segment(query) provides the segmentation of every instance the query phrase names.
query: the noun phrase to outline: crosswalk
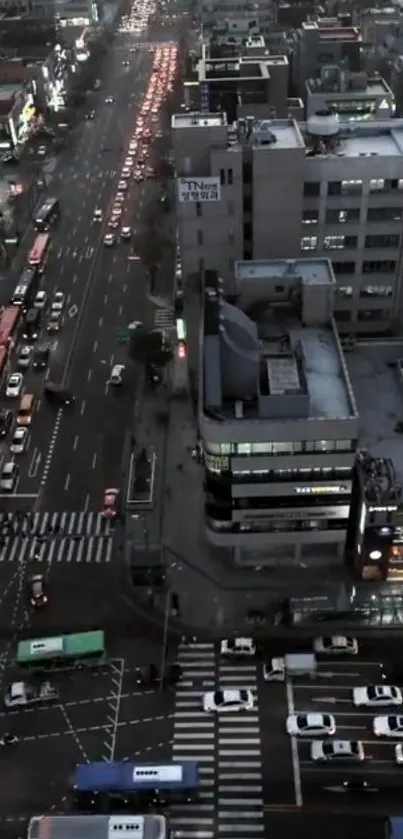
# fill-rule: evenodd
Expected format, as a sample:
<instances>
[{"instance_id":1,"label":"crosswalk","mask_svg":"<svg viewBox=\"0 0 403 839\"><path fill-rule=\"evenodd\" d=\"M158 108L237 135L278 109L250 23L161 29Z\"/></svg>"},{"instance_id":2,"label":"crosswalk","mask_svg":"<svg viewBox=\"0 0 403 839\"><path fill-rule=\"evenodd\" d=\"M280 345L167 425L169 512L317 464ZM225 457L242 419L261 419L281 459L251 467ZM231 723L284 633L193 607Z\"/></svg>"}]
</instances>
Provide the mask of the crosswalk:
<instances>
[{"instance_id":1,"label":"crosswalk","mask_svg":"<svg viewBox=\"0 0 403 839\"><path fill-rule=\"evenodd\" d=\"M191 643L179 647L178 658L183 675L176 692L175 703L173 743L173 760L178 761L193 760L199 762L201 782L200 798L196 803L179 805L171 809L171 826L175 834L192 839L229 839L233 834L239 839L256 839L264 833L263 787L260 730L257 706L252 712L225 713L209 717L201 710L202 693L217 688L244 687L252 690L256 697L257 685L256 665L231 662L221 658L213 643Z\"/></svg>"},{"instance_id":2,"label":"crosswalk","mask_svg":"<svg viewBox=\"0 0 403 839\"><path fill-rule=\"evenodd\" d=\"M34 514L18 523L10 522L10 518L4 513L0 515L0 563L24 562L65 563L94 563L98 564L109 563L114 559L114 532L110 522L102 517L100 513L88 512L62 512L50 513L44 512Z\"/></svg>"},{"instance_id":3,"label":"crosswalk","mask_svg":"<svg viewBox=\"0 0 403 839\"><path fill-rule=\"evenodd\" d=\"M156 308L154 315L154 327L158 329L170 329L174 328L175 324L175 316L173 307L167 307Z\"/></svg>"}]
</instances>

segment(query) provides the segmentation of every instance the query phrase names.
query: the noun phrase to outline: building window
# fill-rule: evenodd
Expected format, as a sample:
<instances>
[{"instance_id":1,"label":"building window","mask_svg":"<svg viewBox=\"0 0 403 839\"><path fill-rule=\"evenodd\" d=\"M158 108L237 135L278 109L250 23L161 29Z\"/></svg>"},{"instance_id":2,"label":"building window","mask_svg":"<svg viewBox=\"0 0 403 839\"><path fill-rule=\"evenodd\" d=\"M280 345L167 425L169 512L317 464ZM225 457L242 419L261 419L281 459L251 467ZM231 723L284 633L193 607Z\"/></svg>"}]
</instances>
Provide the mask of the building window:
<instances>
[{"instance_id":1,"label":"building window","mask_svg":"<svg viewBox=\"0 0 403 839\"><path fill-rule=\"evenodd\" d=\"M243 230L244 240L249 241L252 239L252 224L249 222L245 222L243 226Z\"/></svg>"},{"instance_id":2,"label":"building window","mask_svg":"<svg viewBox=\"0 0 403 839\"><path fill-rule=\"evenodd\" d=\"M360 208L353 208L351 209L330 209L326 211L326 224L340 224L356 222L360 222Z\"/></svg>"},{"instance_id":3,"label":"building window","mask_svg":"<svg viewBox=\"0 0 403 839\"><path fill-rule=\"evenodd\" d=\"M319 212L316 210L305 210L304 212L303 210L302 223L305 224L317 224L319 220Z\"/></svg>"},{"instance_id":4,"label":"building window","mask_svg":"<svg viewBox=\"0 0 403 839\"><path fill-rule=\"evenodd\" d=\"M196 215L197 217L201 217L202 215L202 206L200 202L196 202Z\"/></svg>"},{"instance_id":5,"label":"building window","mask_svg":"<svg viewBox=\"0 0 403 839\"><path fill-rule=\"evenodd\" d=\"M324 241L323 244L325 249L335 250L339 250L349 248L357 248L357 236L332 235L324 237Z\"/></svg>"},{"instance_id":6,"label":"building window","mask_svg":"<svg viewBox=\"0 0 403 839\"><path fill-rule=\"evenodd\" d=\"M344 195L348 195L355 194L353 195L361 194L363 185L361 180L343 180L341 183L341 193Z\"/></svg>"},{"instance_id":7,"label":"building window","mask_svg":"<svg viewBox=\"0 0 403 839\"><path fill-rule=\"evenodd\" d=\"M248 455L252 454L252 444L247 443L241 444L239 443L237 447L237 454L242 455Z\"/></svg>"},{"instance_id":8,"label":"building window","mask_svg":"<svg viewBox=\"0 0 403 839\"><path fill-rule=\"evenodd\" d=\"M330 196L341 195L342 193L342 186L341 182L336 181L332 181L327 183L327 194Z\"/></svg>"},{"instance_id":9,"label":"building window","mask_svg":"<svg viewBox=\"0 0 403 839\"><path fill-rule=\"evenodd\" d=\"M252 212L252 197L250 196L244 196L243 201L243 211L244 213L248 213Z\"/></svg>"},{"instance_id":10,"label":"building window","mask_svg":"<svg viewBox=\"0 0 403 839\"><path fill-rule=\"evenodd\" d=\"M400 238L398 234L370 234L365 237L365 248L369 249L372 248L377 248L381 249L390 248L398 248Z\"/></svg>"},{"instance_id":11,"label":"building window","mask_svg":"<svg viewBox=\"0 0 403 839\"><path fill-rule=\"evenodd\" d=\"M336 289L336 295L343 298L352 298L353 294L353 287L351 286L338 286Z\"/></svg>"},{"instance_id":12,"label":"building window","mask_svg":"<svg viewBox=\"0 0 403 839\"><path fill-rule=\"evenodd\" d=\"M232 168L229 168L227 171L227 181L228 185L232 185L233 183L233 172Z\"/></svg>"},{"instance_id":13,"label":"building window","mask_svg":"<svg viewBox=\"0 0 403 839\"><path fill-rule=\"evenodd\" d=\"M385 187L386 189L395 190L402 190L403 188L403 179L392 179L390 180L386 180L385 183Z\"/></svg>"},{"instance_id":14,"label":"building window","mask_svg":"<svg viewBox=\"0 0 403 839\"><path fill-rule=\"evenodd\" d=\"M379 207L377 208L369 208L367 212L367 223L378 222L400 222L403 218L403 207Z\"/></svg>"},{"instance_id":15,"label":"building window","mask_svg":"<svg viewBox=\"0 0 403 839\"><path fill-rule=\"evenodd\" d=\"M369 191L372 192L376 192L383 191L385 187L385 180L380 178L374 178L376 179L371 179L369 182Z\"/></svg>"},{"instance_id":16,"label":"building window","mask_svg":"<svg viewBox=\"0 0 403 839\"><path fill-rule=\"evenodd\" d=\"M203 231L201 230L197 230L197 244L198 246L202 246L203 244Z\"/></svg>"},{"instance_id":17,"label":"building window","mask_svg":"<svg viewBox=\"0 0 403 839\"><path fill-rule=\"evenodd\" d=\"M199 259L199 272L202 273L204 272L204 258L202 257L200 258Z\"/></svg>"},{"instance_id":18,"label":"building window","mask_svg":"<svg viewBox=\"0 0 403 839\"><path fill-rule=\"evenodd\" d=\"M228 216L233 217L235 214L235 206L234 201L228 201Z\"/></svg>"},{"instance_id":19,"label":"building window","mask_svg":"<svg viewBox=\"0 0 403 839\"><path fill-rule=\"evenodd\" d=\"M335 320L339 323L350 322L352 319L352 314L350 311L346 310L335 310L334 314Z\"/></svg>"},{"instance_id":20,"label":"building window","mask_svg":"<svg viewBox=\"0 0 403 839\"><path fill-rule=\"evenodd\" d=\"M360 297L371 298L391 298L393 294L393 290L392 286L376 286L369 285L365 286L362 286L360 290Z\"/></svg>"},{"instance_id":21,"label":"building window","mask_svg":"<svg viewBox=\"0 0 403 839\"><path fill-rule=\"evenodd\" d=\"M220 183L223 187L225 184L225 171L224 169L220 169Z\"/></svg>"},{"instance_id":22,"label":"building window","mask_svg":"<svg viewBox=\"0 0 403 839\"><path fill-rule=\"evenodd\" d=\"M234 271L234 258L230 257L229 260L229 270L232 274Z\"/></svg>"},{"instance_id":23,"label":"building window","mask_svg":"<svg viewBox=\"0 0 403 839\"><path fill-rule=\"evenodd\" d=\"M190 174L192 166L191 159L190 157L185 157L183 163L183 169L185 174Z\"/></svg>"},{"instance_id":24,"label":"building window","mask_svg":"<svg viewBox=\"0 0 403 839\"><path fill-rule=\"evenodd\" d=\"M363 273L389 273L391 274L396 272L396 267L397 263L393 260L369 260L363 262Z\"/></svg>"},{"instance_id":25,"label":"building window","mask_svg":"<svg viewBox=\"0 0 403 839\"><path fill-rule=\"evenodd\" d=\"M310 236L312 237L305 236L307 237L302 237L301 242L301 250L306 251L311 251L316 249L318 240L317 236Z\"/></svg>"},{"instance_id":26,"label":"building window","mask_svg":"<svg viewBox=\"0 0 403 839\"><path fill-rule=\"evenodd\" d=\"M273 443L273 447L272 451L274 455L279 454L294 454L294 444L291 442L277 442Z\"/></svg>"},{"instance_id":27,"label":"building window","mask_svg":"<svg viewBox=\"0 0 403 839\"><path fill-rule=\"evenodd\" d=\"M384 317L384 310L380 309L372 309L368 310L358 310L358 321L365 322L373 322L382 321Z\"/></svg>"},{"instance_id":28,"label":"building window","mask_svg":"<svg viewBox=\"0 0 403 839\"><path fill-rule=\"evenodd\" d=\"M355 262L351 261L347 261L343 262L339 261L333 261L332 264L335 275L340 276L351 274L355 274Z\"/></svg>"},{"instance_id":29,"label":"building window","mask_svg":"<svg viewBox=\"0 0 403 839\"><path fill-rule=\"evenodd\" d=\"M235 241L235 235L233 230L230 230L229 233L228 237L229 245L234 245Z\"/></svg>"},{"instance_id":30,"label":"building window","mask_svg":"<svg viewBox=\"0 0 403 839\"><path fill-rule=\"evenodd\" d=\"M320 182L312 181L314 182L304 182L304 196L309 197L315 197L320 195Z\"/></svg>"}]
</instances>

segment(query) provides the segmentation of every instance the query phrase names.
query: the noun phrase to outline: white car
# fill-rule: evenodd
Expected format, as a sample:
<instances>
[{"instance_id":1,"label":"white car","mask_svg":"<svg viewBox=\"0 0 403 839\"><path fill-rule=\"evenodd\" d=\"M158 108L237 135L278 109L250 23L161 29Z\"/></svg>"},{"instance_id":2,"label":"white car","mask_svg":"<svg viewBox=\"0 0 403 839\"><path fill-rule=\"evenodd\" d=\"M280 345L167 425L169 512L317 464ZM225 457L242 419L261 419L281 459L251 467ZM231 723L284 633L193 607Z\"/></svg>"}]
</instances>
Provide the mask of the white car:
<instances>
[{"instance_id":1,"label":"white car","mask_svg":"<svg viewBox=\"0 0 403 839\"><path fill-rule=\"evenodd\" d=\"M239 637L239 638L228 639L221 641L221 655L229 657L253 657L256 653L256 645L252 638Z\"/></svg>"},{"instance_id":2,"label":"white car","mask_svg":"<svg viewBox=\"0 0 403 839\"><path fill-rule=\"evenodd\" d=\"M355 638L347 636L330 636L328 637L319 637L314 640L313 648L315 653L329 655L357 655L359 650L358 642Z\"/></svg>"},{"instance_id":3,"label":"white car","mask_svg":"<svg viewBox=\"0 0 403 839\"><path fill-rule=\"evenodd\" d=\"M139 183L143 181L144 180L144 176L143 172L139 171L136 171L134 177L136 182Z\"/></svg>"},{"instance_id":4,"label":"white car","mask_svg":"<svg viewBox=\"0 0 403 839\"><path fill-rule=\"evenodd\" d=\"M219 713L224 712L245 711L252 710L254 706L254 698L252 692L246 689L241 689L221 690L205 693L202 701L203 709L206 713L217 712Z\"/></svg>"},{"instance_id":5,"label":"white car","mask_svg":"<svg viewBox=\"0 0 403 839\"><path fill-rule=\"evenodd\" d=\"M13 461L7 461L3 467L0 474L0 490L7 492L12 492L14 488L17 481L18 475L18 469L17 464Z\"/></svg>"},{"instance_id":6,"label":"white car","mask_svg":"<svg viewBox=\"0 0 403 839\"><path fill-rule=\"evenodd\" d=\"M122 192L126 191L127 189L127 184L125 180L120 180L122 181L119 181L117 189Z\"/></svg>"},{"instance_id":7,"label":"white car","mask_svg":"<svg viewBox=\"0 0 403 839\"><path fill-rule=\"evenodd\" d=\"M27 428L20 426L15 429L12 440L10 446L10 451L15 455L19 455L23 453L27 447L28 437L29 432Z\"/></svg>"},{"instance_id":8,"label":"white car","mask_svg":"<svg viewBox=\"0 0 403 839\"><path fill-rule=\"evenodd\" d=\"M115 238L114 234L110 233L107 233L104 238L104 245L110 247L114 245L115 243Z\"/></svg>"},{"instance_id":9,"label":"white car","mask_svg":"<svg viewBox=\"0 0 403 839\"><path fill-rule=\"evenodd\" d=\"M336 724L335 719L332 715L325 713L300 713L288 716L286 723L286 730L289 735L294 736L333 736L336 732Z\"/></svg>"},{"instance_id":10,"label":"white car","mask_svg":"<svg viewBox=\"0 0 403 839\"><path fill-rule=\"evenodd\" d=\"M128 168L123 168L121 172L121 178L124 179L129 179L131 175L130 169Z\"/></svg>"},{"instance_id":11,"label":"white car","mask_svg":"<svg viewBox=\"0 0 403 839\"><path fill-rule=\"evenodd\" d=\"M353 689L353 703L355 707L371 707L398 706L402 705L403 700L400 688L388 685L372 685L364 687L357 687Z\"/></svg>"},{"instance_id":12,"label":"white car","mask_svg":"<svg viewBox=\"0 0 403 839\"><path fill-rule=\"evenodd\" d=\"M47 333L56 333L60 330L62 323L62 310L53 310L52 308L47 326Z\"/></svg>"},{"instance_id":13,"label":"white car","mask_svg":"<svg viewBox=\"0 0 403 839\"><path fill-rule=\"evenodd\" d=\"M64 293L59 291L54 294L52 300L51 307L52 311L57 311L61 312L64 306L65 302L65 295Z\"/></svg>"},{"instance_id":14,"label":"white car","mask_svg":"<svg viewBox=\"0 0 403 839\"><path fill-rule=\"evenodd\" d=\"M23 383L23 377L21 373L13 373L9 378L6 387L6 398L18 398L21 392Z\"/></svg>"},{"instance_id":15,"label":"white car","mask_svg":"<svg viewBox=\"0 0 403 839\"><path fill-rule=\"evenodd\" d=\"M123 374L126 366L122 364L118 364L113 366L109 379L109 383L114 386L120 386L123 382Z\"/></svg>"},{"instance_id":16,"label":"white car","mask_svg":"<svg viewBox=\"0 0 403 839\"><path fill-rule=\"evenodd\" d=\"M310 755L312 762L333 763L343 763L341 764L361 762L365 760L365 754L363 745L361 741L335 740L318 740L311 743Z\"/></svg>"},{"instance_id":17,"label":"white car","mask_svg":"<svg viewBox=\"0 0 403 839\"><path fill-rule=\"evenodd\" d=\"M403 765L403 744L400 743L395 746L395 761L397 765Z\"/></svg>"},{"instance_id":18,"label":"white car","mask_svg":"<svg viewBox=\"0 0 403 839\"><path fill-rule=\"evenodd\" d=\"M45 291L41 290L39 291L38 291L35 297L34 304L34 308L41 310L45 308L47 300L47 295Z\"/></svg>"},{"instance_id":19,"label":"white car","mask_svg":"<svg viewBox=\"0 0 403 839\"><path fill-rule=\"evenodd\" d=\"M403 737L403 716L395 715L386 715L382 716L378 716L373 719L373 732L378 737L382 737L399 738Z\"/></svg>"},{"instance_id":20,"label":"white car","mask_svg":"<svg viewBox=\"0 0 403 839\"><path fill-rule=\"evenodd\" d=\"M102 222L103 218L103 214L102 209L98 208L97 207L94 211L93 220L95 222Z\"/></svg>"},{"instance_id":21,"label":"white car","mask_svg":"<svg viewBox=\"0 0 403 839\"><path fill-rule=\"evenodd\" d=\"M28 368L31 362L33 353L33 346L29 345L24 345L21 349L18 356L17 363L18 367L25 369Z\"/></svg>"},{"instance_id":22,"label":"white car","mask_svg":"<svg viewBox=\"0 0 403 839\"><path fill-rule=\"evenodd\" d=\"M121 230L121 238L124 240L129 240L131 237L131 228L127 226L123 226Z\"/></svg>"}]
</instances>

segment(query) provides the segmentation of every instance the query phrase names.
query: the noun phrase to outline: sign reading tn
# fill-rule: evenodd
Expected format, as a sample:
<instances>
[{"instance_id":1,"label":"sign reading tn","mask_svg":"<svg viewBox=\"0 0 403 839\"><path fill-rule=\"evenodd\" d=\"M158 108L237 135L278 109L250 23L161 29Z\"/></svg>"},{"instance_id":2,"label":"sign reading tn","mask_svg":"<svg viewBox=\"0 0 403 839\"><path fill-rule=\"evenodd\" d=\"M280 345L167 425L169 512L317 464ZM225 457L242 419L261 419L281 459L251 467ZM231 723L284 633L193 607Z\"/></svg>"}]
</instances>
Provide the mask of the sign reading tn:
<instances>
[{"instance_id":1,"label":"sign reading tn","mask_svg":"<svg viewBox=\"0 0 403 839\"><path fill-rule=\"evenodd\" d=\"M215 177L207 177L205 178L182 178L178 179L178 200L182 203L188 203L220 201L221 197L221 190L220 179Z\"/></svg>"}]
</instances>

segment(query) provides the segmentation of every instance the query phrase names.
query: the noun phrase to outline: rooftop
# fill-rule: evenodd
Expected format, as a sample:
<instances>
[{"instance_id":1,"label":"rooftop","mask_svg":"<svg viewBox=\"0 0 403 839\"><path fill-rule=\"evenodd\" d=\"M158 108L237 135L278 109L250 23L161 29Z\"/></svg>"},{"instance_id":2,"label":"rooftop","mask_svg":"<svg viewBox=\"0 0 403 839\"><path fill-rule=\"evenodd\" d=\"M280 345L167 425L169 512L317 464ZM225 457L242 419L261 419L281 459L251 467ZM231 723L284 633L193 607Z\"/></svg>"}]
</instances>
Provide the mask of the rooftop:
<instances>
[{"instance_id":1,"label":"rooftop","mask_svg":"<svg viewBox=\"0 0 403 839\"><path fill-rule=\"evenodd\" d=\"M241 59L223 59L225 60L210 59L199 62L199 80L212 80L224 78L227 79L233 78L244 79L260 77L267 74L267 70L264 64L255 58L250 58Z\"/></svg>"},{"instance_id":2,"label":"rooftop","mask_svg":"<svg viewBox=\"0 0 403 839\"><path fill-rule=\"evenodd\" d=\"M337 142L332 142L328 150L316 152L320 156L358 157L369 156L395 157L403 154L403 119L384 119L386 120L357 123L353 123L340 121L338 134L333 136L332 140ZM306 139L307 148L311 143L311 137L308 130L310 123L309 119L307 124L299 124ZM317 116L312 118L316 122Z\"/></svg>"},{"instance_id":3,"label":"rooftop","mask_svg":"<svg viewBox=\"0 0 403 839\"><path fill-rule=\"evenodd\" d=\"M359 444L362 449L366 449L375 457L391 458L395 467L399 481L403 483L403 435L395 431L396 423L403 421L403 378L398 360L403 358L403 342L391 345L379 343L370 345L365 342L357 344L353 352L346 353L345 357L353 387L361 422Z\"/></svg>"},{"instance_id":4,"label":"rooftop","mask_svg":"<svg viewBox=\"0 0 403 839\"><path fill-rule=\"evenodd\" d=\"M347 78L344 83L341 77L337 81L332 79L331 83L326 79L307 79L306 86L309 94L325 93L334 96L357 98L379 96L388 96L393 95L387 83L381 76L369 77L364 73L356 73Z\"/></svg>"},{"instance_id":5,"label":"rooftop","mask_svg":"<svg viewBox=\"0 0 403 839\"><path fill-rule=\"evenodd\" d=\"M212 113L191 112L187 113L181 113L173 115L171 124L173 128L194 128L198 126L203 127L217 127L226 125L227 123L226 115L221 113Z\"/></svg>"},{"instance_id":6,"label":"rooftop","mask_svg":"<svg viewBox=\"0 0 403 839\"><path fill-rule=\"evenodd\" d=\"M290 276L290 271L292 268L292 275L301 277L302 282L306 284L325 284L334 285L334 279L332 270L328 259L324 258L316 259L286 260L267 260L239 261L235 262L235 280L262 279L274 279L278 282L282 277L286 278Z\"/></svg>"},{"instance_id":7,"label":"rooftop","mask_svg":"<svg viewBox=\"0 0 403 839\"><path fill-rule=\"evenodd\" d=\"M293 420L306 419L350 419L356 417L354 398L337 335L330 317L324 320L323 311L331 313L335 281L329 260L272 261L235 264L235 295L225 299L221 293L219 281L215 284L206 279L204 318L203 368L204 372L204 412L218 421L225 419ZM308 289L316 284L314 295Z\"/></svg>"},{"instance_id":8,"label":"rooftop","mask_svg":"<svg viewBox=\"0 0 403 839\"><path fill-rule=\"evenodd\" d=\"M306 21L302 23L302 31L317 31L319 40L334 41L361 41L361 33L359 28L350 26L346 27L334 26L325 26L321 25L320 21Z\"/></svg>"},{"instance_id":9,"label":"rooftop","mask_svg":"<svg viewBox=\"0 0 403 839\"><path fill-rule=\"evenodd\" d=\"M255 120L253 127L251 141L253 146L267 146L279 149L304 148L304 142L297 123L292 119L276 120L278 119L269 120Z\"/></svg>"}]
</instances>

